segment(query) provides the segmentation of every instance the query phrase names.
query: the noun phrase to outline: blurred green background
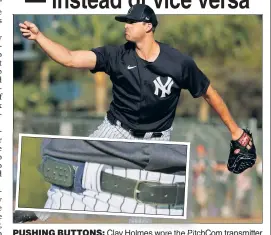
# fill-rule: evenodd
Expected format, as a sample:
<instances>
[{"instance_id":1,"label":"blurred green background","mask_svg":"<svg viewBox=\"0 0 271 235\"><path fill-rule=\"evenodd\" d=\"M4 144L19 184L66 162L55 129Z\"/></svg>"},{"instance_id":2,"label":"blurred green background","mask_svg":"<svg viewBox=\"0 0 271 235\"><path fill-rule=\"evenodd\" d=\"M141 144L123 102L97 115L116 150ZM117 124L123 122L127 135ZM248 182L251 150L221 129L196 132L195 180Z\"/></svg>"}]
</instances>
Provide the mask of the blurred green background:
<instances>
[{"instance_id":1,"label":"blurred green background","mask_svg":"<svg viewBox=\"0 0 271 235\"><path fill-rule=\"evenodd\" d=\"M19 195L18 206L24 208L43 208L44 205L47 199L47 191L50 185L44 181L42 175L38 172L38 167L41 162L41 154L40 152L41 148L41 144L42 138L27 137L23 137L21 141L21 155L20 174Z\"/></svg>"},{"instance_id":2,"label":"blurred green background","mask_svg":"<svg viewBox=\"0 0 271 235\"><path fill-rule=\"evenodd\" d=\"M104 73L91 74L88 70L74 69L61 66L50 59L36 44L21 37L18 24L26 19L35 23L46 36L72 50L86 50L104 45L118 45L126 42L123 35L124 24L114 20L114 16L92 15L39 16L25 15L21 16L15 15L14 23L14 110L25 113L46 116L52 115L56 116L69 115L86 117L93 116L103 116L112 98L111 90L112 84ZM245 120L252 117L256 119L261 127L262 113L262 21L261 16L253 15L159 15L159 24L154 37L160 41L166 43L193 57L200 68L210 79L213 85L219 92L229 107L234 117L238 120ZM202 122L206 122L211 119L216 119L217 115L211 110L203 99L193 99L188 91L182 91L177 111L177 116L196 118Z\"/></svg>"},{"instance_id":3,"label":"blurred green background","mask_svg":"<svg viewBox=\"0 0 271 235\"><path fill-rule=\"evenodd\" d=\"M189 218L225 218L262 217L262 166L263 162L262 139L262 17L257 15L158 15L159 24L155 34L157 40L166 43L193 57L200 68L210 79L213 85L224 99L237 123L243 127L249 127L252 131L257 148L258 160L254 168L241 176L229 175L225 167L228 156L230 135L215 112L211 110L204 99L193 99L188 91L182 91L173 125L174 129L172 136L173 141L191 141L191 183L189 199ZM76 136L87 136L95 130L102 120L112 99L111 89L112 85L107 75L103 73L92 74L88 71L76 69L68 69L50 60L36 44L21 37L18 25L20 21L29 20L36 24L45 35L72 50L87 50L107 44L115 45L125 43L123 35L124 24L115 21L113 15L14 15L14 156L14 171L16 171L16 150L18 146L18 133ZM33 138L26 138L23 143L21 180L20 191L20 206L35 207L43 207L46 197L46 190L48 186L40 177L37 168L41 158L39 151L39 141ZM202 201L200 195L207 199Z\"/></svg>"}]
</instances>

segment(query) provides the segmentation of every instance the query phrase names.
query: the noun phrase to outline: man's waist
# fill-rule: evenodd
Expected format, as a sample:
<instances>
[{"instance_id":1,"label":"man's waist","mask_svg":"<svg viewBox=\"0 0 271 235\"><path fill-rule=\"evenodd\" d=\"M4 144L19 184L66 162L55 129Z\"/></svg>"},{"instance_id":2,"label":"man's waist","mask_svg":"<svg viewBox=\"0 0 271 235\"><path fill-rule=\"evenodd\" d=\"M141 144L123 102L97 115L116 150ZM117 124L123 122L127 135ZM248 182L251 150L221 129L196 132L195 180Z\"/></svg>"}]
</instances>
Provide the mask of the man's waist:
<instances>
[{"instance_id":1,"label":"man's waist","mask_svg":"<svg viewBox=\"0 0 271 235\"><path fill-rule=\"evenodd\" d=\"M122 196L133 198L139 202L150 204L167 204L178 205L184 203L184 196L185 184L184 182L162 183L158 181L144 180L126 177L113 174L113 172L102 170L98 171L104 166L103 164L75 162L62 160L49 157L45 157L39 168L39 170L47 182L70 191L78 193L83 192L87 188L93 189L93 185L89 187L89 182L93 181L97 182L96 176L99 178L99 187L95 186L97 190ZM125 173L127 169L117 168L119 174L122 169ZM152 172L153 176L156 174L162 174L157 172ZM171 175L163 174L170 178ZM140 171L136 170L132 169L132 171ZM88 163L87 167L84 166Z\"/></svg>"},{"instance_id":2,"label":"man's waist","mask_svg":"<svg viewBox=\"0 0 271 235\"><path fill-rule=\"evenodd\" d=\"M162 132L170 129L173 123L168 120L165 123L163 120L151 121L147 122L145 119L135 118L125 115L119 113L119 112L111 110L107 112L107 117L111 124L116 125L117 120L121 123L122 127L128 131L136 132L140 133L157 132Z\"/></svg>"}]
</instances>

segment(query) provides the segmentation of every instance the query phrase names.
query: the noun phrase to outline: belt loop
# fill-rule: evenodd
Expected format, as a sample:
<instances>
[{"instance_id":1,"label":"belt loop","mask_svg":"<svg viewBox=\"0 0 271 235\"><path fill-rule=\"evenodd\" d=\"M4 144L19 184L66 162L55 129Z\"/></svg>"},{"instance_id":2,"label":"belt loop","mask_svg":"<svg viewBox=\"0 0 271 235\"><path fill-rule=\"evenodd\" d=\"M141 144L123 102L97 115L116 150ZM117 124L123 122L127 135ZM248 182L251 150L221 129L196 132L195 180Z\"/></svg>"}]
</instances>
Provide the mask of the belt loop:
<instances>
[{"instance_id":1,"label":"belt loop","mask_svg":"<svg viewBox=\"0 0 271 235\"><path fill-rule=\"evenodd\" d=\"M176 196L175 205L177 205L184 204L185 196L185 183L183 182L179 182L181 183L176 183Z\"/></svg>"}]
</instances>

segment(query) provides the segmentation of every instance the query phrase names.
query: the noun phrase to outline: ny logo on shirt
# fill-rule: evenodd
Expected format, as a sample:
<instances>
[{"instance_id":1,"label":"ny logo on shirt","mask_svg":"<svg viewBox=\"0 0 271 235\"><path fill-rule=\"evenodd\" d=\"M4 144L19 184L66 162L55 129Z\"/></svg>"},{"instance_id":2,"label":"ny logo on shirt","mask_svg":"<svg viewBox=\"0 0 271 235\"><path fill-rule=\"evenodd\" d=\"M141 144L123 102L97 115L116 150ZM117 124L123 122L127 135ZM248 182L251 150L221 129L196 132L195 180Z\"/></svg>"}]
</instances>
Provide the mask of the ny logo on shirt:
<instances>
[{"instance_id":1,"label":"ny logo on shirt","mask_svg":"<svg viewBox=\"0 0 271 235\"><path fill-rule=\"evenodd\" d=\"M166 93L168 95L170 95L171 91L171 88L174 83L171 77L168 77L167 81L164 85L161 81L160 77L158 77L153 81L155 85L155 90L154 94L158 96L159 96L159 91L160 89L162 93L160 97L162 98L166 97Z\"/></svg>"}]
</instances>

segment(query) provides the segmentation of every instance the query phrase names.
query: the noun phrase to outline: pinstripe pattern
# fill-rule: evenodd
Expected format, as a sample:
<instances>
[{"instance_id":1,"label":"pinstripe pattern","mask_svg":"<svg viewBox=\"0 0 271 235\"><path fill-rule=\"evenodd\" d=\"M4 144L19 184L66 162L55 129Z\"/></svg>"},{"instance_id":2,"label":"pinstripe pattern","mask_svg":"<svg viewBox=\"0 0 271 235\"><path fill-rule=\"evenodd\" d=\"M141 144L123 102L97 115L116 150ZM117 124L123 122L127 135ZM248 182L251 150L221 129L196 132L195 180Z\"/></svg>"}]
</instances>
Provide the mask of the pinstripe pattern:
<instances>
[{"instance_id":1,"label":"pinstripe pattern","mask_svg":"<svg viewBox=\"0 0 271 235\"><path fill-rule=\"evenodd\" d=\"M61 189L55 187L48 190L48 199L44 208L51 209L66 209L92 211L106 212L142 214L177 215L183 215L183 211L182 208L174 208L170 206L158 206L142 204L131 198L115 195L101 191L100 186L100 175L101 171L137 180L149 180L164 183L184 182L184 176L174 175L135 169L128 169L93 163L86 163L86 164L82 181L83 186L86 190L81 194L77 194ZM105 117L104 121L90 137L108 138L115 139L137 139L119 125L111 125L106 117ZM150 140L157 140L166 141L170 140L171 129L164 132L162 136L158 138L153 138ZM144 139L150 139L150 134L146 134Z\"/></svg>"},{"instance_id":2,"label":"pinstripe pattern","mask_svg":"<svg viewBox=\"0 0 271 235\"><path fill-rule=\"evenodd\" d=\"M129 132L121 127L119 122L115 127L115 125L111 125L107 118L106 116L102 124L98 127L96 131L92 132L94 133L89 136L92 137L107 138L116 139L123 139L140 140L140 138L137 138L131 135L130 132ZM164 131L162 136L160 137L152 138L148 137L151 135L148 133L146 134L144 138L145 139L158 140L165 141L169 141L170 139L171 129Z\"/></svg>"},{"instance_id":3,"label":"pinstripe pattern","mask_svg":"<svg viewBox=\"0 0 271 235\"><path fill-rule=\"evenodd\" d=\"M185 182L185 176L160 173L134 169L127 169L109 166L100 164L99 168L92 163L87 163L89 170L85 171L84 176L92 179L86 181L90 183L83 185L86 190L81 194L77 194L61 189L55 188L48 191L48 200L45 206L48 209L70 209L72 204L72 210L81 210L103 212L118 212L140 214L174 215L183 215L183 209L165 206L157 206L142 204L133 199L117 195L113 195L109 193L101 191L99 183L99 173L103 171L124 177L126 177L137 180L146 180L164 183Z\"/></svg>"}]
</instances>

